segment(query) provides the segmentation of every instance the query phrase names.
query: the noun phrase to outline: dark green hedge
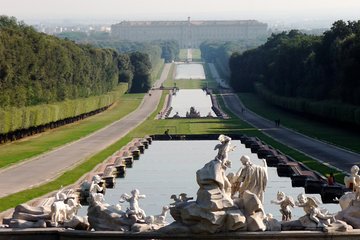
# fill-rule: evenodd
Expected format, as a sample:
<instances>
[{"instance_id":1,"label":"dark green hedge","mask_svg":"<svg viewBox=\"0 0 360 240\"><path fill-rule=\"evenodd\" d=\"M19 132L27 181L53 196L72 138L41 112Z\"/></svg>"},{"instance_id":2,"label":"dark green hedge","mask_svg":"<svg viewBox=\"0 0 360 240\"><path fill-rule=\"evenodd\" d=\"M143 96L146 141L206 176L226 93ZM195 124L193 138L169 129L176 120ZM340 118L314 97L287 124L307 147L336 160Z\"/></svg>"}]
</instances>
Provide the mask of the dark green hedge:
<instances>
[{"instance_id":1,"label":"dark green hedge","mask_svg":"<svg viewBox=\"0 0 360 240\"><path fill-rule=\"evenodd\" d=\"M0 108L0 134L11 132L21 129L26 129L32 127L36 127L68 118L73 117L99 109L110 105L113 103L122 95L127 91L127 84L121 84L116 90L103 95L77 99L73 100L68 100L61 102L50 104L45 104L34 106L17 108L13 107L6 110Z\"/></svg>"}]
</instances>

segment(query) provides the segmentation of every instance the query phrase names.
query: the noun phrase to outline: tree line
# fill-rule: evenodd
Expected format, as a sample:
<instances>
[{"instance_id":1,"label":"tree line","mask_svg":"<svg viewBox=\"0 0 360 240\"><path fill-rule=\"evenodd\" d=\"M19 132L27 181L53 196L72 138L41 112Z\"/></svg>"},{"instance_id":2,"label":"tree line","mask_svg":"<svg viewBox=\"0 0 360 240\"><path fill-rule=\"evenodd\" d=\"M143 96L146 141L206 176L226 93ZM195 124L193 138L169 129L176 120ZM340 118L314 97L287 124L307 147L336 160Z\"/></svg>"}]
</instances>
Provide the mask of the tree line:
<instances>
[{"instance_id":1,"label":"tree line","mask_svg":"<svg viewBox=\"0 0 360 240\"><path fill-rule=\"evenodd\" d=\"M120 71L120 77L121 81L129 82L129 92L143 92L151 87L152 83L156 78L157 71L163 63L163 61L167 62L171 62L177 59L180 51L178 42L174 40L161 40L149 42L135 42L119 40L112 38L110 34L108 33L91 32L87 34L80 32L64 32L57 35L58 37L74 41L80 44L89 44L101 48L109 48L117 51L122 57L123 68Z\"/></svg>"},{"instance_id":2,"label":"tree line","mask_svg":"<svg viewBox=\"0 0 360 240\"><path fill-rule=\"evenodd\" d=\"M349 104L360 105L360 81L358 77L360 73L360 21L346 22L341 20L333 23L332 27L321 36L317 36L304 34L296 30L276 34L272 34L265 44L255 49L247 51L241 54L235 53L231 56L229 64L231 71L231 83L236 90L243 91L253 91L254 82L258 81L262 83L270 90L276 94L288 97L301 97L316 100L336 100Z\"/></svg>"},{"instance_id":3,"label":"tree line","mask_svg":"<svg viewBox=\"0 0 360 240\"><path fill-rule=\"evenodd\" d=\"M151 86L151 75L152 65L161 59L161 48L150 48L151 55L147 52L139 52L145 49L138 48L135 52L120 52L113 48L97 47L93 46L88 43L78 44L69 39L64 39L36 32L32 27L17 21L15 17L0 16L0 108L31 106L41 104L46 104L81 98L85 98L104 94L112 90L121 82L129 83L129 92L147 92Z\"/></svg>"},{"instance_id":4,"label":"tree line","mask_svg":"<svg viewBox=\"0 0 360 240\"><path fill-rule=\"evenodd\" d=\"M315 113L324 112L321 117L327 118L336 115L335 120L343 121L344 108L346 108L346 116L351 116L347 119L353 119L353 123L360 124L360 49L360 21L353 21L345 22L340 20L333 23L332 27L319 36L308 35L296 30L271 35L266 43L257 48L240 53L234 53L230 58L229 65L231 72L230 82L233 88L238 91L255 91L255 86L259 94L268 96L267 100L276 99L277 104L294 111L306 112L310 102L317 102L316 108L309 111ZM295 99L299 100L297 104L291 104Z\"/></svg>"}]
</instances>

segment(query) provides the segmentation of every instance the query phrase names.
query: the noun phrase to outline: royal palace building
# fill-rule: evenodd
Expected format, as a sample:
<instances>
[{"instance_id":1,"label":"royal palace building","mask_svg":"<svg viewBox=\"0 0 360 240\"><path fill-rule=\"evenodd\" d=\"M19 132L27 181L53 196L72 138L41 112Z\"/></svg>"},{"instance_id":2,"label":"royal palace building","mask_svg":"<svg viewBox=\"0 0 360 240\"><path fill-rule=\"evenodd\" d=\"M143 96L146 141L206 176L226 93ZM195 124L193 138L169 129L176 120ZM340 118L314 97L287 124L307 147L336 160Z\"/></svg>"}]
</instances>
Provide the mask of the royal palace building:
<instances>
[{"instance_id":1,"label":"royal palace building","mask_svg":"<svg viewBox=\"0 0 360 240\"><path fill-rule=\"evenodd\" d=\"M174 40L178 41L179 45L184 48L191 47L198 47L202 42L207 40L228 41L234 41L252 39L265 36L267 35L267 24L259 22L255 20L243 20L203 21L191 21L189 17L187 21L124 21L111 26L111 33L112 37L121 40L136 41L140 42L158 40Z\"/></svg>"}]
</instances>

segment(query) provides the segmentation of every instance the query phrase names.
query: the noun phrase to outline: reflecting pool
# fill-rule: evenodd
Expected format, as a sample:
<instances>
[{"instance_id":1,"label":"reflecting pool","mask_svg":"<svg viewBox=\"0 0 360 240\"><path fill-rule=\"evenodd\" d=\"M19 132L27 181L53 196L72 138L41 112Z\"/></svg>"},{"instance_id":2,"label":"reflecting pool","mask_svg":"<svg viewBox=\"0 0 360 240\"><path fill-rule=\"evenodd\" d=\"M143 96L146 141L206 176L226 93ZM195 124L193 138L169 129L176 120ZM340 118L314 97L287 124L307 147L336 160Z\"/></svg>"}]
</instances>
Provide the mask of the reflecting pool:
<instances>
[{"instance_id":1,"label":"reflecting pool","mask_svg":"<svg viewBox=\"0 0 360 240\"><path fill-rule=\"evenodd\" d=\"M204 69L202 64L196 63L186 63L182 64L176 64L175 80L182 79L206 79Z\"/></svg>"},{"instance_id":2,"label":"reflecting pool","mask_svg":"<svg viewBox=\"0 0 360 240\"><path fill-rule=\"evenodd\" d=\"M195 107L195 110L199 112L201 117L206 117L210 113L213 117L217 117L216 116L212 109L212 104L210 96L206 94L206 92L200 89L182 89L173 94L172 97L171 104L172 110L169 116L170 118L177 114L181 117L185 117L187 112L189 112L191 107Z\"/></svg>"},{"instance_id":3,"label":"reflecting pool","mask_svg":"<svg viewBox=\"0 0 360 240\"><path fill-rule=\"evenodd\" d=\"M198 187L196 180L196 171L201 168L208 162L214 158L216 154L214 147L219 142L214 140L203 140L199 141L154 141L140 158L134 162L133 168L128 168L125 178L117 178L115 189L107 189L105 197L106 202L112 204L117 204L121 194L125 192L128 193L134 188L138 188L141 194L145 194L146 198L139 201L140 207L149 215L160 214L163 206L172 203L170 196L173 194L186 193L195 200ZM279 206L269 202L276 198L277 191L282 191L296 199L297 195L304 192L304 188L292 188L290 178L279 178L275 168L268 167L269 178L265 195L264 206L266 213L272 213L276 219L281 220L281 215L279 211ZM227 170L227 173L232 172L237 172L241 165L239 160L242 155L248 155L254 164L260 165L261 163L256 154L254 154L237 140L233 140L231 144L236 145L235 151L229 153L229 158L232 162L232 168ZM324 208L328 209L331 214L341 210L337 204L322 204ZM305 214L302 208L295 207L293 210L293 219L297 219ZM306 194L317 197L321 201L320 194ZM122 203L123 210L127 208L128 204ZM167 219L168 222L173 221L170 215ZM82 210L86 216L86 206Z\"/></svg>"}]
</instances>

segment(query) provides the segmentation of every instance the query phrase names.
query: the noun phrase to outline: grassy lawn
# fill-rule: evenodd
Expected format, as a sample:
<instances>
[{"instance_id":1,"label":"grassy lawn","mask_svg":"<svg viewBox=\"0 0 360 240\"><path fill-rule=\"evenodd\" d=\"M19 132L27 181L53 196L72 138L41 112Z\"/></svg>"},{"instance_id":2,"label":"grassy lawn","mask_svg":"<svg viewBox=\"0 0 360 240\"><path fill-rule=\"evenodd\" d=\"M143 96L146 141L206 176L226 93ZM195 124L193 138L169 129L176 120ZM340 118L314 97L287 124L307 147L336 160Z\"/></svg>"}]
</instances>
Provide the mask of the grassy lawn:
<instances>
[{"instance_id":1,"label":"grassy lawn","mask_svg":"<svg viewBox=\"0 0 360 240\"><path fill-rule=\"evenodd\" d=\"M323 122L318 121L311 119L306 118L298 114L292 113L281 109L268 103L260 98L256 94L248 93L240 93L239 96L242 101L246 106L248 108L262 116L270 120L281 119L281 124L291 129L293 129L306 135L323 141L329 142L335 145L352 150L352 151L360 153L360 139L358 131L351 131L346 129L342 129L338 127L329 125Z\"/></svg>"},{"instance_id":2,"label":"grassy lawn","mask_svg":"<svg viewBox=\"0 0 360 240\"><path fill-rule=\"evenodd\" d=\"M104 127L117 120L123 117L137 108L143 98L143 94L125 94L110 108L102 113L93 116L78 122L60 127L40 134L7 144L0 145L0 167L4 167L17 162L33 157L81 138Z\"/></svg>"}]
</instances>

